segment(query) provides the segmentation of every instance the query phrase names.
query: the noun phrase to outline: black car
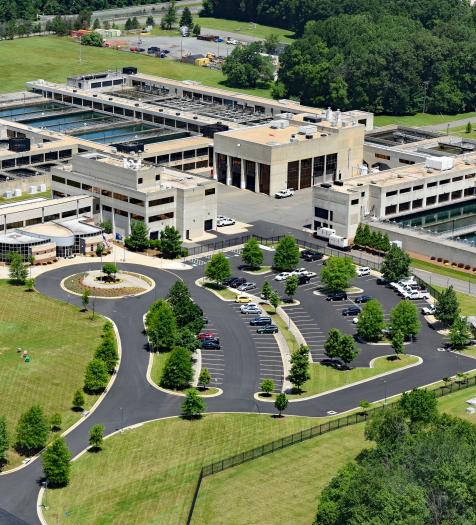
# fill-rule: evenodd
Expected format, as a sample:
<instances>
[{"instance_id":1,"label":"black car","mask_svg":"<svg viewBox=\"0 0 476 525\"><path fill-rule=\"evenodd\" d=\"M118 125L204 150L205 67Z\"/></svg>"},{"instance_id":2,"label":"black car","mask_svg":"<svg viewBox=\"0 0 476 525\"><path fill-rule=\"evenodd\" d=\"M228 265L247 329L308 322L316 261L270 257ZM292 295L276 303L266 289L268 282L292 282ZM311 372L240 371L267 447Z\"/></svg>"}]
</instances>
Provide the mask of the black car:
<instances>
[{"instance_id":1,"label":"black car","mask_svg":"<svg viewBox=\"0 0 476 525\"><path fill-rule=\"evenodd\" d=\"M310 282L311 278L310 276L306 275L298 275L298 285L306 284Z\"/></svg>"},{"instance_id":2,"label":"black car","mask_svg":"<svg viewBox=\"0 0 476 525\"><path fill-rule=\"evenodd\" d=\"M382 277L378 277L376 281L377 285L385 285L385 286L389 284L389 281Z\"/></svg>"},{"instance_id":3,"label":"black car","mask_svg":"<svg viewBox=\"0 0 476 525\"><path fill-rule=\"evenodd\" d=\"M205 339L201 341L201 348L204 349L220 349L220 344L218 339L216 338L212 338L214 339Z\"/></svg>"},{"instance_id":4,"label":"black car","mask_svg":"<svg viewBox=\"0 0 476 525\"><path fill-rule=\"evenodd\" d=\"M366 303L372 299L372 297L367 295L363 295L355 298L354 301L356 303Z\"/></svg>"},{"instance_id":5,"label":"black car","mask_svg":"<svg viewBox=\"0 0 476 525\"><path fill-rule=\"evenodd\" d=\"M248 281L244 278L237 278L228 285L233 288L237 288L246 283Z\"/></svg>"},{"instance_id":6,"label":"black car","mask_svg":"<svg viewBox=\"0 0 476 525\"><path fill-rule=\"evenodd\" d=\"M360 314L361 310L359 307L353 306L354 307L349 307L343 310L342 313L343 316L354 316Z\"/></svg>"},{"instance_id":7,"label":"black car","mask_svg":"<svg viewBox=\"0 0 476 525\"><path fill-rule=\"evenodd\" d=\"M250 320L249 324L252 326L264 326L271 325L272 321L270 317L263 316L261 317L256 317Z\"/></svg>"},{"instance_id":8,"label":"black car","mask_svg":"<svg viewBox=\"0 0 476 525\"><path fill-rule=\"evenodd\" d=\"M325 358L320 361L320 365L325 366L329 366L334 368L338 370L350 370L350 367L344 363L339 359L335 359Z\"/></svg>"},{"instance_id":9,"label":"black car","mask_svg":"<svg viewBox=\"0 0 476 525\"><path fill-rule=\"evenodd\" d=\"M209 320L208 317L204 316L203 315L202 320L205 325L208 324Z\"/></svg>"},{"instance_id":10,"label":"black car","mask_svg":"<svg viewBox=\"0 0 476 525\"><path fill-rule=\"evenodd\" d=\"M223 285L228 286L230 286L232 282L233 282L239 278L235 276L231 276L233 277L228 278L223 281Z\"/></svg>"},{"instance_id":11,"label":"black car","mask_svg":"<svg viewBox=\"0 0 476 525\"><path fill-rule=\"evenodd\" d=\"M160 52L160 48L156 46L152 46L148 48L147 51L148 54L155 54L159 52Z\"/></svg>"},{"instance_id":12,"label":"black car","mask_svg":"<svg viewBox=\"0 0 476 525\"><path fill-rule=\"evenodd\" d=\"M267 324L269 325L262 326L257 329L257 333L260 334L266 334L270 333L271 334L276 333L278 332L278 328L276 325L272 324Z\"/></svg>"},{"instance_id":13,"label":"black car","mask_svg":"<svg viewBox=\"0 0 476 525\"><path fill-rule=\"evenodd\" d=\"M312 250L303 250L300 255L302 259L303 259L310 262L318 260L320 260L323 258L323 254L320 253Z\"/></svg>"},{"instance_id":14,"label":"black car","mask_svg":"<svg viewBox=\"0 0 476 525\"><path fill-rule=\"evenodd\" d=\"M331 293L326 299L328 301L336 301L347 300L347 294L344 292L333 292L335 293Z\"/></svg>"}]
</instances>

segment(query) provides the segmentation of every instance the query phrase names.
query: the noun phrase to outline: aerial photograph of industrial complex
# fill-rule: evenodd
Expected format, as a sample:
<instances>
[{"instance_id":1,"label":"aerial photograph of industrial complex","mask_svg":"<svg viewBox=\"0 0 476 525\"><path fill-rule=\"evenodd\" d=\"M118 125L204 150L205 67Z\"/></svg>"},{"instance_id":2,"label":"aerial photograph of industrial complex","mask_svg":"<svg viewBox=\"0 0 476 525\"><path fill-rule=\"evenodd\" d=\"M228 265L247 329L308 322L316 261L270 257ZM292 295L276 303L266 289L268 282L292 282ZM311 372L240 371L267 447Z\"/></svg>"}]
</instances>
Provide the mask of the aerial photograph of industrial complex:
<instances>
[{"instance_id":1,"label":"aerial photograph of industrial complex","mask_svg":"<svg viewBox=\"0 0 476 525\"><path fill-rule=\"evenodd\" d=\"M0 525L476 525L476 0L40 0L0 0Z\"/></svg>"}]
</instances>

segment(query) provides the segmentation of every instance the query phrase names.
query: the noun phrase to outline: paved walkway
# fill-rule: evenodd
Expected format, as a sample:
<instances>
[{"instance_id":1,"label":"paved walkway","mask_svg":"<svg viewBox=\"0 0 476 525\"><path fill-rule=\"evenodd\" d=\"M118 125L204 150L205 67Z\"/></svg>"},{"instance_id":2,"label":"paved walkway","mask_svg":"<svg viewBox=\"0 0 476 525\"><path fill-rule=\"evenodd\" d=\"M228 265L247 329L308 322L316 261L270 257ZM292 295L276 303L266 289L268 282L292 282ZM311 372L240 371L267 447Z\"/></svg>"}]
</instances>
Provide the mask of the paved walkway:
<instances>
[{"instance_id":1,"label":"paved walkway","mask_svg":"<svg viewBox=\"0 0 476 525\"><path fill-rule=\"evenodd\" d=\"M446 131L448 128L464 126L469 122L476 124L476 115L475 117L471 117L442 123L433 125L423 126L419 129L425 130L432 131Z\"/></svg>"}]
</instances>

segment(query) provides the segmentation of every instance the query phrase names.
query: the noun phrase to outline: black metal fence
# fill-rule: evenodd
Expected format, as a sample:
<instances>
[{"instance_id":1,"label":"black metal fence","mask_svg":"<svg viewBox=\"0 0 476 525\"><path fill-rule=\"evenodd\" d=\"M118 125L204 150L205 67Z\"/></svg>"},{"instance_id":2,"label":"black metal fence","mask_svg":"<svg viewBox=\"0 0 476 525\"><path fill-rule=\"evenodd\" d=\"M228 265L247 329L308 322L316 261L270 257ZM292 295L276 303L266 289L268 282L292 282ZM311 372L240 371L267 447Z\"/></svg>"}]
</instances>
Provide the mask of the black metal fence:
<instances>
[{"instance_id":1,"label":"black metal fence","mask_svg":"<svg viewBox=\"0 0 476 525\"><path fill-rule=\"evenodd\" d=\"M352 414L339 418L333 419L321 424L281 438L216 462L206 465L201 468L195 489L187 521L187 525L191 524L202 481L204 477L210 476L228 469L242 464L293 445L324 434L333 431L363 422L367 420L368 416L389 406L396 404L398 400L390 403L376 407L357 413ZM434 388L435 396L439 398L476 385L476 375L468 378L462 378L456 382L448 382L447 384Z\"/></svg>"}]
</instances>

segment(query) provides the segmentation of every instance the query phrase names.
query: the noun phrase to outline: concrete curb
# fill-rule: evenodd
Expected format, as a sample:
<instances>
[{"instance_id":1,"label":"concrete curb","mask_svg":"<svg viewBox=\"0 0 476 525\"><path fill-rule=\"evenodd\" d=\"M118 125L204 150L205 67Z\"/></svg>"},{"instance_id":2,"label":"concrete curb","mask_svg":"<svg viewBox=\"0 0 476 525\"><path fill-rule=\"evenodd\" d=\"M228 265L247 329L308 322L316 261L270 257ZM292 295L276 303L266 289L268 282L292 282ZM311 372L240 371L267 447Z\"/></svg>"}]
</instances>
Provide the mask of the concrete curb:
<instances>
[{"instance_id":1,"label":"concrete curb","mask_svg":"<svg viewBox=\"0 0 476 525\"><path fill-rule=\"evenodd\" d=\"M101 314L106 319L112 323L116 337L119 359L119 361L113 374L112 374L107 386L103 393L102 393L88 412L86 416L83 416L79 419L71 426L62 433L59 437L66 437L71 432L85 421L99 406L116 380L122 357L122 350L121 341L117 327L113 320ZM0 476L5 476L16 472L28 466L39 458L42 454L51 444L50 442L46 447L34 456L30 458L29 457L27 462L12 469L4 472L0 472Z\"/></svg>"}]
</instances>

